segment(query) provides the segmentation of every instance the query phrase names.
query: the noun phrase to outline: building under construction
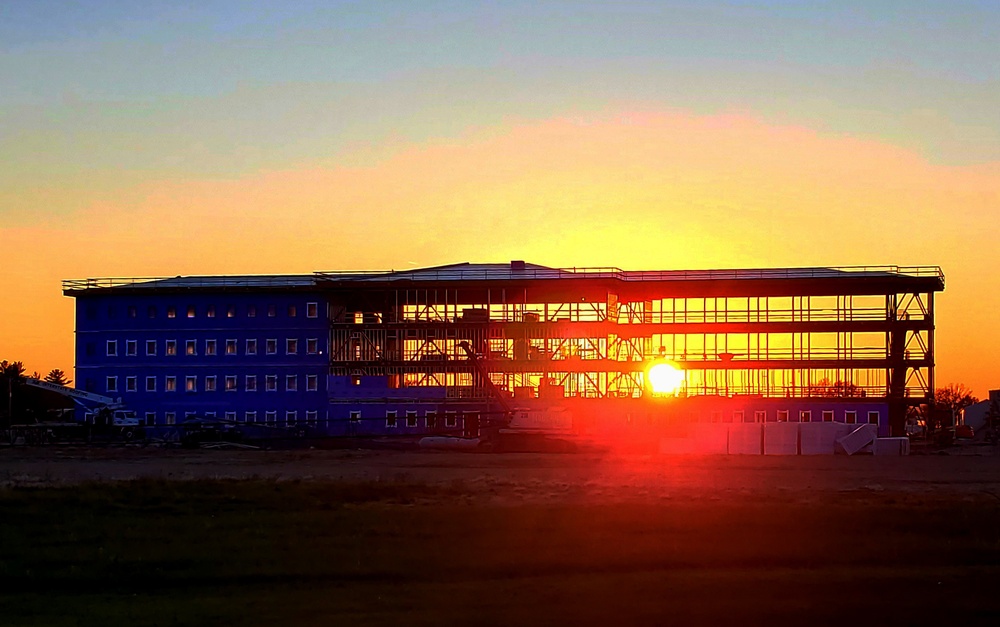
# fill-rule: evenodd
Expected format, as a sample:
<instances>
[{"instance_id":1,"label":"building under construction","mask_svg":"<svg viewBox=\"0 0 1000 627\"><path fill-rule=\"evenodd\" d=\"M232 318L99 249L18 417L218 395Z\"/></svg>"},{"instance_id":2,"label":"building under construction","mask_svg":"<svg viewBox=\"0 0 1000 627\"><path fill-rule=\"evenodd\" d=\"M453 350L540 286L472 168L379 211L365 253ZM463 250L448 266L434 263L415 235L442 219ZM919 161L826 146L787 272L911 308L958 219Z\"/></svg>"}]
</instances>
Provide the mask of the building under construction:
<instances>
[{"instance_id":1,"label":"building under construction","mask_svg":"<svg viewBox=\"0 0 1000 627\"><path fill-rule=\"evenodd\" d=\"M326 435L412 435L474 431L487 417L517 414L525 427L597 430L663 422L852 422L878 424L881 435L901 434L908 409L928 403L934 388L934 295L945 288L940 267L862 267L678 271L624 271L614 268L553 268L515 261L502 264L459 264L415 270L379 272L318 272L308 275L66 280L64 293L77 298L77 381L91 391L120 396L151 425L168 425L194 415L278 425L304 425ZM661 391L650 385L649 368L665 362L681 371L675 385Z\"/></svg>"}]
</instances>

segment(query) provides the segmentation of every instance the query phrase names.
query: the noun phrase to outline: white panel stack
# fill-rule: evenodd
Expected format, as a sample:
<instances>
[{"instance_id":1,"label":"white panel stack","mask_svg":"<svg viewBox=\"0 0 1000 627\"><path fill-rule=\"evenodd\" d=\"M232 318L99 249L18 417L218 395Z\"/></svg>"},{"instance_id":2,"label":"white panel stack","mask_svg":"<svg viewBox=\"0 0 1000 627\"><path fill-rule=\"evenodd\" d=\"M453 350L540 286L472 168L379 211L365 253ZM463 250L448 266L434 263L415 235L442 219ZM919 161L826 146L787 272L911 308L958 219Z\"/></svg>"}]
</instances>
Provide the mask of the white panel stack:
<instances>
[{"instance_id":1,"label":"white panel stack","mask_svg":"<svg viewBox=\"0 0 1000 627\"><path fill-rule=\"evenodd\" d=\"M887 437L885 438L876 438L874 442L873 451L875 455L881 455L898 456L909 455L910 449L910 442L908 437Z\"/></svg>"},{"instance_id":2,"label":"white panel stack","mask_svg":"<svg viewBox=\"0 0 1000 627\"><path fill-rule=\"evenodd\" d=\"M730 454L758 455L762 454L763 423L732 423L729 429L729 437L728 450Z\"/></svg>"},{"instance_id":3,"label":"white panel stack","mask_svg":"<svg viewBox=\"0 0 1000 627\"><path fill-rule=\"evenodd\" d=\"M766 455L798 455L799 423L776 422L774 423L764 423L763 453Z\"/></svg>"},{"instance_id":4,"label":"white panel stack","mask_svg":"<svg viewBox=\"0 0 1000 627\"><path fill-rule=\"evenodd\" d=\"M874 443L877 433L877 425L858 425L852 431L836 440L837 447L836 448L837 452L842 452L848 455L852 455L860 451L869 445Z\"/></svg>"},{"instance_id":5,"label":"white panel stack","mask_svg":"<svg viewBox=\"0 0 1000 627\"><path fill-rule=\"evenodd\" d=\"M845 435L851 430L851 426L834 422L820 422L816 423L801 423L799 427L800 439L800 455L834 455L837 439Z\"/></svg>"}]
</instances>

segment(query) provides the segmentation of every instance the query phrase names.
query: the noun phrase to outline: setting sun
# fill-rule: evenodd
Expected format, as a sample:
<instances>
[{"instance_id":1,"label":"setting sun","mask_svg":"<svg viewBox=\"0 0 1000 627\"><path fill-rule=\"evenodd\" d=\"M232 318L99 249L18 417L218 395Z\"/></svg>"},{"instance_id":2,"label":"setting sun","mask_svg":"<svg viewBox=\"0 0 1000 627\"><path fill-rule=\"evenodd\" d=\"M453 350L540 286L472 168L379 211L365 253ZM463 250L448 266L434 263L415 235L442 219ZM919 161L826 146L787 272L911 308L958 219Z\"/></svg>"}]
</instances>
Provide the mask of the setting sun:
<instances>
[{"instance_id":1,"label":"setting sun","mask_svg":"<svg viewBox=\"0 0 1000 627\"><path fill-rule=\"evenodd\" d=\"M676 394L684 382L684 372L674 364L666 362L659 362L652 366L648 372L649 383L654 393L661 394Z\"/></svg>"}]
</instances>

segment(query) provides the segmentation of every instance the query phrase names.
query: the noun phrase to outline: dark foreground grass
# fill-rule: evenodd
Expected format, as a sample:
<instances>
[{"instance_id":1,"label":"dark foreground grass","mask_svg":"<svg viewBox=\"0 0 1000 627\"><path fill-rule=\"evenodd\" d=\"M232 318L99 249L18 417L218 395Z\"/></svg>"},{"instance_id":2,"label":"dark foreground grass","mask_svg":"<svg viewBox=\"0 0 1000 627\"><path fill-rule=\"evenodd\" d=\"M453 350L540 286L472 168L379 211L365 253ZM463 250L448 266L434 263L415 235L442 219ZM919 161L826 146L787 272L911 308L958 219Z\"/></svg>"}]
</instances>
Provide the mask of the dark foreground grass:
<instances>
[{"instance_id":1,"label":"dark foreground grass","mask_svg":"<svg viewBox=\"0 0 1000 627\"><path fill-rule=\"evenodd\" d=\"M996 499L830 494L819 500L745 498L733 501L694 500L604 504L586 500L506 505L487 504L458 486L445 488L393 483L143 482L0 491L0 625L330 625L551 624L555 625L682 624L791 625L1000 624L1000 508Z\"/></svg>"}]
</instances>

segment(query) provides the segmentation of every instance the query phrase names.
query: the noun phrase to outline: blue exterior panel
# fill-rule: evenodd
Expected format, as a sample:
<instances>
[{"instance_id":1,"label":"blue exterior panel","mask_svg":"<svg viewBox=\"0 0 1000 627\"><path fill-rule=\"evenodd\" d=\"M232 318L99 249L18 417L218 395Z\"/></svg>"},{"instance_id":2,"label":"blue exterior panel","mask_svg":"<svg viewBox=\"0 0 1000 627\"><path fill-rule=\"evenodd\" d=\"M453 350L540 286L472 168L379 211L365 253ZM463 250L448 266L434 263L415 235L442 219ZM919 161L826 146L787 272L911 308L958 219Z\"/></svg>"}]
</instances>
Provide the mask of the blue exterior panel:
<instances>
[{"instance_id":1,"label":"blue exterior panel","mask_svg":"<svg viewBox=\"0 0 1000 627\"><path fill-rule=\"evenodd\" d=\"M327 382L329 339L327 305L319 292L288 291L245 293L141 293L80 295L77 302L76 381L82 389L122 399L126 406L156 425L176 423L191 415L278 424L325 423L328 407Z\"/></svg>"}]
</instances>

